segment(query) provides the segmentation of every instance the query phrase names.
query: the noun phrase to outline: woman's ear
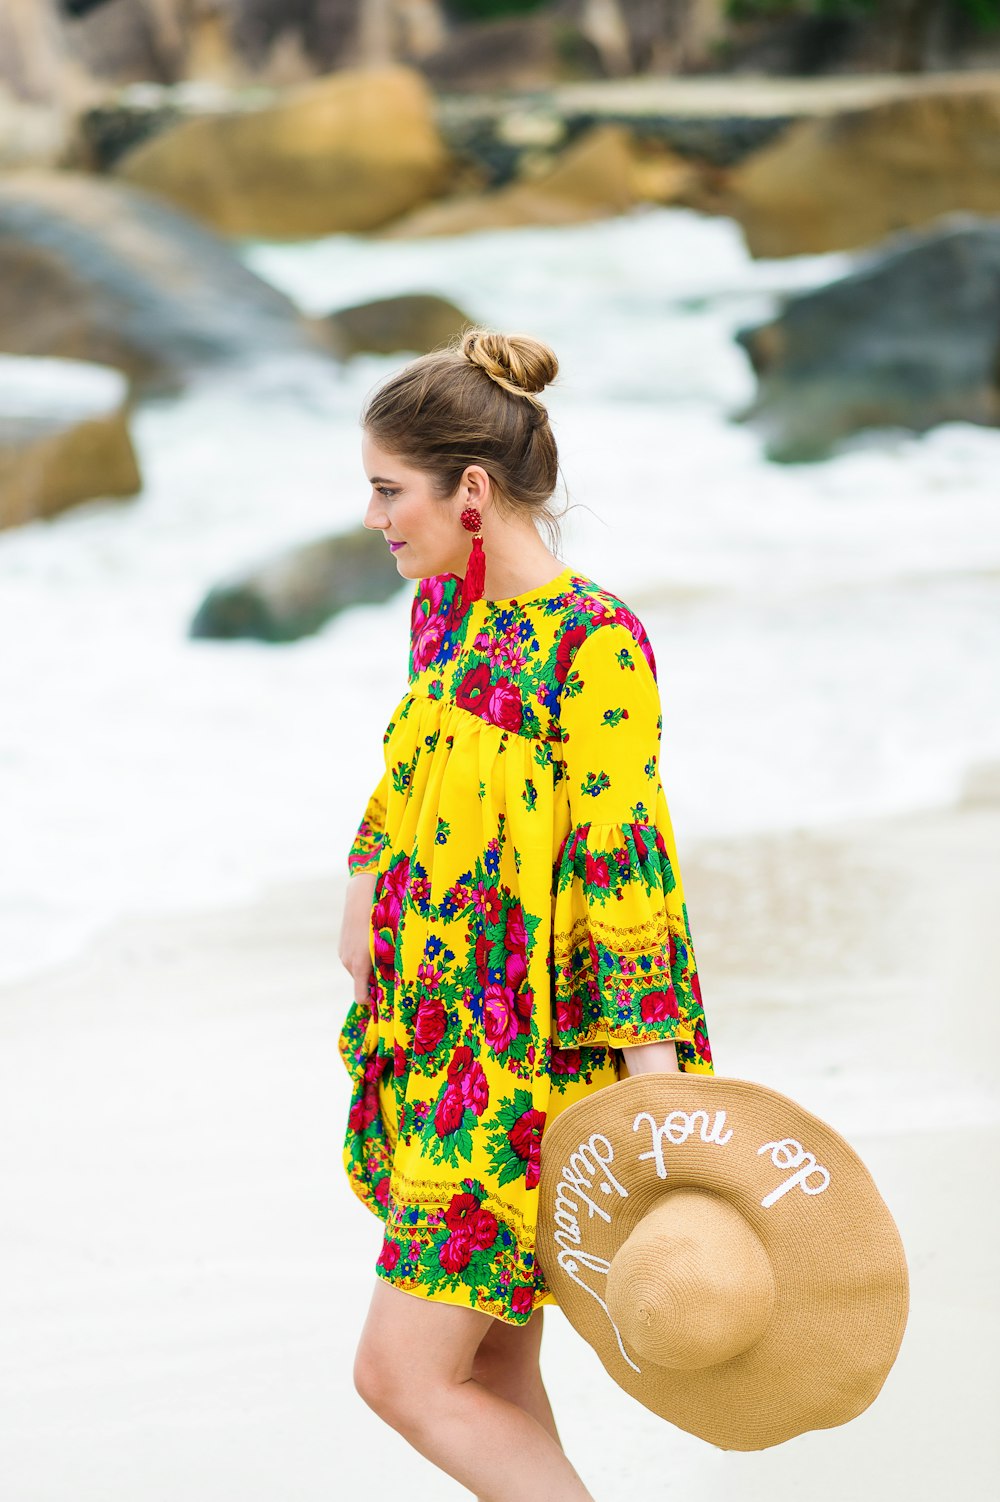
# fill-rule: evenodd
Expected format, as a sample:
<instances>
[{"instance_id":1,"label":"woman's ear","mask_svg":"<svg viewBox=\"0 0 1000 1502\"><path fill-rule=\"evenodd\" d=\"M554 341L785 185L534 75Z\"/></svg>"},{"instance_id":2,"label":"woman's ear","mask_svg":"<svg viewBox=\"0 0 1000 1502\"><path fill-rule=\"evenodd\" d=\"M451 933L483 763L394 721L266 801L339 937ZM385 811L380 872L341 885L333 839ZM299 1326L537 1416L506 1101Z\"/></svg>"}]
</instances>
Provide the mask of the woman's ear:
<instances>
[{"instance_id":1,"label":"woman's ear","mask_svg":"<svg viewBox=\"0 0 1000 1502\"><path fill-rule=\"evenodd\" d=\"M467 467L463 474L461 485L464 492L463 505L472 504L483 512L491 497L491 486L490 477L481 465L472 465Z\"/></svg>"}]
</instances>

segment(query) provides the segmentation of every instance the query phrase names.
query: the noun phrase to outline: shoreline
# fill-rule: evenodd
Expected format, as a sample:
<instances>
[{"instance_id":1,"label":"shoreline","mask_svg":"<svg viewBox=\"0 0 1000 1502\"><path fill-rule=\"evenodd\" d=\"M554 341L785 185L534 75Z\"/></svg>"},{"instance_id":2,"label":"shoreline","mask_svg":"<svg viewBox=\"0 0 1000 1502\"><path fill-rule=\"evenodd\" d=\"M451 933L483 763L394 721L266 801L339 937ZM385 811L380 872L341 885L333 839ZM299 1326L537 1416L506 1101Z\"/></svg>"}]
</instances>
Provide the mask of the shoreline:
<instances>
[{"instance_id":1,"label":"shoreline","mask_svg":"<svg viewBox=\"0 0 1000 1502\"><path fill-rule=\"evenodd\" d=\"M257 902L183 915L123 919L105 929L78 959L0 989L0 1098L6 1103L7 1187L0 1214L5 1270L0 1296L12 1356L0 1372L8 1435L0 1445L11 1493L39 1502L125 1502L156 1473L162 1502L205 1491L265 1502L293 1490L300 1502L320 1502L368 1479L376 1455L381 1485L419 1502L465 1497L367 1410L352 1388L351 1358L369 1298L382 1226L351 1194L340 1162L349 1083L335 1046L350 984L336 957L343 877L280 884ZM1000 895L1000 801L986 779L977 797L950 809L794 834L704 842L680 856L718 1072L763 1081L838 1127L864 1159L899 1225L911 1270L911 1317L899 1359L871 1409L849 1424L758 1453L721 1452L665 1424L618 1390L556 1307L546 1321L542 1364L565 1445L599 1502L620 1502L664 1483L691 1502L791 1502L807 1488L813 1502L863 1502L891 1484L914 1502L935 1502L955 1472L954 1432L960 1431L963 1494L988 1496L997 1460L992 1413L992 1347L1000 1332L991 1267L998 1217L990 1190L1000 1153L1000 937L994 917Z\"/></svg>"}]
</instances>

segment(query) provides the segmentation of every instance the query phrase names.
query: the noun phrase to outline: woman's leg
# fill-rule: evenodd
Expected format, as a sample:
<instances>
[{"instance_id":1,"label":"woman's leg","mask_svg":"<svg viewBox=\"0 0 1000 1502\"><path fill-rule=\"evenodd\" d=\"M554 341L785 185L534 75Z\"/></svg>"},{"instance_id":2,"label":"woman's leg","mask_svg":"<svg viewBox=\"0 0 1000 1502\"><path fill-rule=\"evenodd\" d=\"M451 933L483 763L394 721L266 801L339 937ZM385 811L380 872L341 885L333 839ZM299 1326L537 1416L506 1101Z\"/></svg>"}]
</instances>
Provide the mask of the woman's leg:
<instances>
[{"instance_id":1,"label":"woman's leg","mask_svg":"<svg viewBox=\"0 0 1000 1502\"><path fill-rule=\"evenodd\" d=\"M355 1359L354 1384L365 1402L427 1458L485 1502L536 1502L540 1495L552 1502L594 1502L555 1438L531 1413L487 1387L473 1374L476 1354L494 1320L482 1311L443 1304L406 1293L378 1279Z\"/></svg>"},{"instance_id":2,"label":"woman's leg","mask_svg":"<svg viewBox=\"0 0 1000 1502\"><path fill-rule=\"evenodd\" d=\"M552 1410L542 1380L539 1361L544 1310L540 1307L524 1326L514 1326L497 1319L493 1320L476 1352L473 1363L473 1377L499 1396L515 1404L528 1413L561 1445ZM476 1502L488 1502L484 1497L477 1497Z\"/></svg>"},{"instance_id":3,"label":"woman's leg","mask_svg":"<svg viewBox=\"0 0 1000 1502\"><path fill-rule=\"evenodd\" d=\"M542 1379L539 1360L543 1328L544 1309L539 1307L525 1325L515 1326L496 1319L492 1321L475 1354L472 1372L473 1377L494 1392L525 1410L561 1445L553 1414Z\"/></svg>"}]
</instances>

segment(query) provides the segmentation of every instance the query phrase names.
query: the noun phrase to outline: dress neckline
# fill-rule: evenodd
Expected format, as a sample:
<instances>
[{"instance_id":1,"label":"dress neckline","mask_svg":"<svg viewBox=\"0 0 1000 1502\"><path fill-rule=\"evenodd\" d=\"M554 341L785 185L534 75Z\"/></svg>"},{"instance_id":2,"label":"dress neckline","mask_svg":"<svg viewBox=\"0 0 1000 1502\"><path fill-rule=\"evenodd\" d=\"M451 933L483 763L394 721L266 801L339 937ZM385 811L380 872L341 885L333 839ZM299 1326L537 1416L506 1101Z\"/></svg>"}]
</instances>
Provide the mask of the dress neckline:
<instances>
[{"instance_id":1,"label":"dress neckline","mask_svg":"<svg viewBox=\"0 0 1000 1502\"><path fill-rule=\"evenodd\" d=\"M471 602L471 607L507 606L531 602L547 595L572 575L572 565L566 565L552 580L533 589L521 591L509 597L490 598L484 597ZM451 574L447 576L458 579L461 585L461 576Z\"/></svg>"}]
</instances>

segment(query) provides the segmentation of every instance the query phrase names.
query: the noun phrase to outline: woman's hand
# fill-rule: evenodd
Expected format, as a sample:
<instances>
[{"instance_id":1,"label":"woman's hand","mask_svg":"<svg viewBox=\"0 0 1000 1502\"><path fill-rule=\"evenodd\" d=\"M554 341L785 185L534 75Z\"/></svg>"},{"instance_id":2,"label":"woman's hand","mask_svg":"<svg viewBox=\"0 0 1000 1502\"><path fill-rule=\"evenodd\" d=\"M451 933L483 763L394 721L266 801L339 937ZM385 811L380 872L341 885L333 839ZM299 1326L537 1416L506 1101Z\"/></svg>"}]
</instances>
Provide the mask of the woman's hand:
<instances>
[{"instance_id":1,"label":"woman's hand","mask_svg":"<svg viewBox=\"0 0 1000 1502\"><path fill-rule=\"evenodd\" d=\"M620 1047L628 1075L674 1071L680 1071L675 1044L669 1040L650 1044Z\"/></svg>"},{"instance_id":2,"label":"woman's hand","mask_svg":"<svg viewBox=\"0 0 1000 1502\"><path fill-rule=\"evenodd\" d=\"M348 877L338 954L340 959L353 978L355 1002L365 1001L368 995L369 981L373 968L369 944L371 917L377 873L363 870Z\"/></svg>"}]
</instances>

